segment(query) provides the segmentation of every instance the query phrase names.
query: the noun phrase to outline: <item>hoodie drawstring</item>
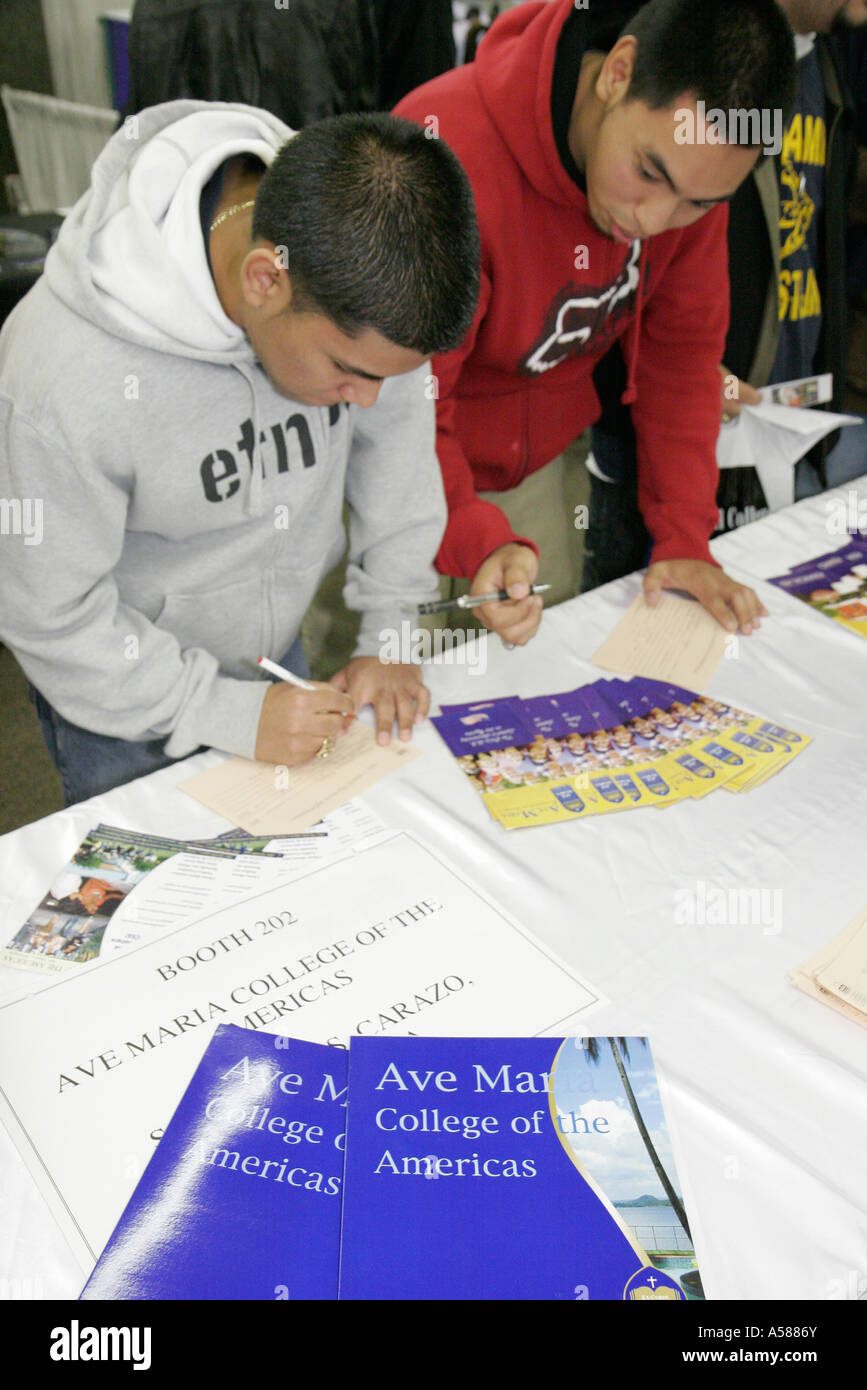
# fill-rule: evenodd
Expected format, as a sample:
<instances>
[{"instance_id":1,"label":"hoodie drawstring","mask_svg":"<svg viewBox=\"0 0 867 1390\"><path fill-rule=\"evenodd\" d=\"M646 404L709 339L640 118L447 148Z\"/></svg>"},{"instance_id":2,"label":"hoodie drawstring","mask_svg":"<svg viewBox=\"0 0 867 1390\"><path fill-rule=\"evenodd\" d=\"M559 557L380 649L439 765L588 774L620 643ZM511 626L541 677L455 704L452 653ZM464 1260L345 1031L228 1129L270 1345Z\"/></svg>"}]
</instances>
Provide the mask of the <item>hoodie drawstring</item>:
<instances>
[{"instance_id":1,"label":"hoodie drawstring","mask_svg":"<svg viewBox=\"0 0 867 1390\"><path fill-rule=\"evenodd\" d=\"M643 266L643 242L639 253L638 272L638 280L636 292L636 308L630 332L631 346L629 357L627 385L621 397L621 403L625 405L632 405L637 399L636 375L638 362L643 304Z\"/></svg>"}]
</instances>

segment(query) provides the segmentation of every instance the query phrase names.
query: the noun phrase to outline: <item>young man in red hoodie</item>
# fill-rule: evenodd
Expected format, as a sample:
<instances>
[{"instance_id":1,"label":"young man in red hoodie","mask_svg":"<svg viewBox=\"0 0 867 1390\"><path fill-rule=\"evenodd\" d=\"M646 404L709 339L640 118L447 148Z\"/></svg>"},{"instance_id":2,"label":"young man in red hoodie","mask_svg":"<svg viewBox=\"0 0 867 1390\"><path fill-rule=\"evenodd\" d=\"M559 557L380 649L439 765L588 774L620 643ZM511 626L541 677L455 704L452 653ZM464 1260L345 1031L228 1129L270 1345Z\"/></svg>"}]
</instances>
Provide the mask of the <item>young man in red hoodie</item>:
<instances>
[{"instance_id":1,"label":"young man in red hoodie","mask_svg":"<svg viewBox=\"0 0 867 1390\"><path fill-rule=\"evenodd\" d=\"M720 364L728 321L727 202L775 136L795 91L793 34L774 0L650 0L620 33L621 21L635 4L577 5L570 0L522 5L499 18L472 65L446 74L409 95L396 109L448 142L471 177L482 235L482 290L475 322L462 347L433 361L438 391L438 446L450 516L436 564L442 573L470 579L474 594L506 587L512 600L476 609L483 622L510 642L525 643L539 626L542 600L528 593L540 563L533 540L516 535L500 508L478 496L479 490L508 491L549 462L590 425L600 412L592 370L619 337L629 372L624 402L630 404L638 443L640 505L654 544L643 588L651 603L668 587L690 591L730 631L752 632L764 610L754 592L731 579L712 560L707 543L717 521L715 448L720 418Z\"/></svg>"}]
</instances>

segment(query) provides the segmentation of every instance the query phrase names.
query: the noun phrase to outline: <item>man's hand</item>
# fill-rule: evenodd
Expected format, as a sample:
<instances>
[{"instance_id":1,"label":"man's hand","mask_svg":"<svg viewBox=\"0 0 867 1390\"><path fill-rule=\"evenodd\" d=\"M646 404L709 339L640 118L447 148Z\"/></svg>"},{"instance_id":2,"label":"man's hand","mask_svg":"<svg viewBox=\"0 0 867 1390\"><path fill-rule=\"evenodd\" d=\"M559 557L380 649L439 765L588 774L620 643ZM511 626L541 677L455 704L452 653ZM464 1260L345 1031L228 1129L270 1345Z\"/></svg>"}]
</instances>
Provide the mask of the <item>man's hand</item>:
<instances>
[{"instance_id":1,"label":"man's hand","mask_svg":"<svg viewBox=\"0 0 867 1390\"><path fill-rule=\"evenodd\" d=\"M326 737L337 739L345 733L354 714L352 699L329 684L315 682L313 690L307 691L284 682L274 682L267 689L260 717L254 754L257 760L292 766L306 762L318 753Z\"/></svg>"},{"instance_id":2,"label":"man's hand","mask_svg":"<svg viewBox=\"0 0 867 1390\"><path fill-rule=\"evenodd\" d=\"M761 404L762 397L759 391L747 382L742 381L729 371L722 363L719 368L722 379L721 419L723 424L738 416L742 405L754 406Z\"/></svg>"},{"instance_id":3,"label":"man's hand","mask_svg":"<svg viewBox=\"0 0 867 1390\"><path fill-rule=\"evenodd\" d=\"M728 632L739 630L742 634L749 635L760 627L760 617L769 615L753 590L736 582L716 566L700 560L678 559L652 563L648 568L644 581L644 595L650 607L658 603L663 589L679 589L692 594Z\"/></svg>"},{"instance_id":4,"label":"man's hand","mask_svg":"<svg viewBox=\"0 0 867 1390\"><path fill-rule=\"evenodd\" d=\"M472 582L470 593L474 595L506 589L511 600L487 604L471 610L486 627L500 635L503 640L515 645L523 645L535 634L540 624L543 605L542 596L530 594L530 588L535 581L538 571L538 557L529 547L510 542L496 550L483 561Z\"/></svg>"},{"instance_id":5,"label":"man's hand","mask_svg":"<svg viewBox=\"0 0 867 1390\"><path fill-rule=\"evenodd\" d=\"M332 678L332 686L351 697L356 711L366 704L371 704L375 711L378 744L385 745L389 744L393 725L396 718L401 740L408 741L411 737L413 723L422 723L430 706L430 694L422 681L420 668L413 664L387 663L376 657L356 657Z\"/></svg>"}]
</instances>

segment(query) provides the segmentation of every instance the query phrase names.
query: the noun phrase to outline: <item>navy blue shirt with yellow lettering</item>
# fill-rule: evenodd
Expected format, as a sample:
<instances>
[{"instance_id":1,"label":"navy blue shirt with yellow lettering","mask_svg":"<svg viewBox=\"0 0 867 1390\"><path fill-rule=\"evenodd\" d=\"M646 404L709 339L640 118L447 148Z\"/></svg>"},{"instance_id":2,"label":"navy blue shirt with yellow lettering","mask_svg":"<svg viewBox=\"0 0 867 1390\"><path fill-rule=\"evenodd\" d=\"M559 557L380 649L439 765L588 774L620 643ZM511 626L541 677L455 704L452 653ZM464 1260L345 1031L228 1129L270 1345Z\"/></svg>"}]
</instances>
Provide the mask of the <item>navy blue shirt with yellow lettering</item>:
<instances>
[{"instance_id":1,"label":"navy blue shirt with yellow lettering","mask_svg":"<svg viewBox=\"0 0 867 1390\"><path fill-rule=\"evenodd\" d=\"M781 212L780 227L781 270L779 288L780 337L770 384L813 374L821 327L822 302L817 275L819 262L827 141L825 94L817 51L814 46L799 62L798 104L785 131L779 163Z\"/></svg>"}]
</instances>

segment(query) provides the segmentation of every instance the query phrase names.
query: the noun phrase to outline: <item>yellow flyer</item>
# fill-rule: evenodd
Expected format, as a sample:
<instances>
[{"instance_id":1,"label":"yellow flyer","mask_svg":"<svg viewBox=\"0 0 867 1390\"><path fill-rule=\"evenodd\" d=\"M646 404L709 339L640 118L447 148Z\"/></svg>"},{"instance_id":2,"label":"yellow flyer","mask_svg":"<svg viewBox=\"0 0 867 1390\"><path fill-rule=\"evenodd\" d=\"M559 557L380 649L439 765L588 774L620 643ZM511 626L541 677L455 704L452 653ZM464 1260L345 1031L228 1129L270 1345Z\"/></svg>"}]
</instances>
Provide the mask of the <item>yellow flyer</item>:
<instances>
[{"instance_id":1,"label":"yellow flyer","mask_svg":"<svg viewBox=\"0 0 867 1390\"><path fill-rule=\"evenodd\" d=\"M810 742L803 736L751 713L671 684L638 678L628 681L612 679L549 696L500 698L467 705L444 706L432 721L456 759L457 764L493 818L506 829L558 823L649 807L662 808L685 799L700 800L721 786L743 791L780 769Z\"/></svg>"}]
</instances>

